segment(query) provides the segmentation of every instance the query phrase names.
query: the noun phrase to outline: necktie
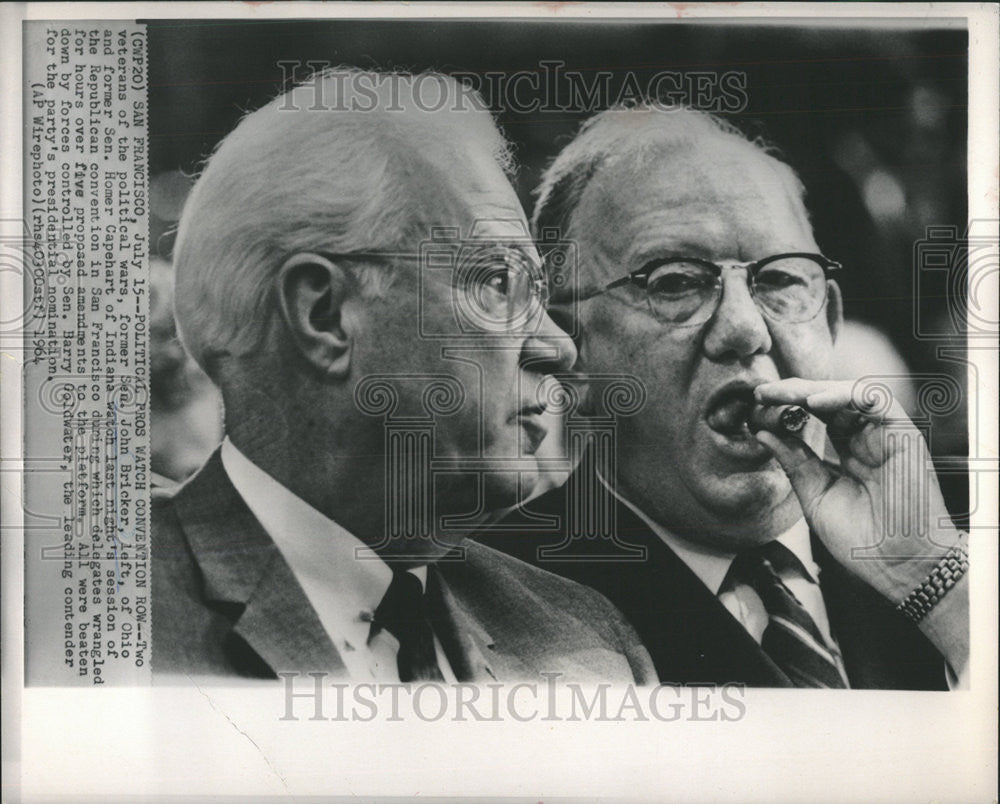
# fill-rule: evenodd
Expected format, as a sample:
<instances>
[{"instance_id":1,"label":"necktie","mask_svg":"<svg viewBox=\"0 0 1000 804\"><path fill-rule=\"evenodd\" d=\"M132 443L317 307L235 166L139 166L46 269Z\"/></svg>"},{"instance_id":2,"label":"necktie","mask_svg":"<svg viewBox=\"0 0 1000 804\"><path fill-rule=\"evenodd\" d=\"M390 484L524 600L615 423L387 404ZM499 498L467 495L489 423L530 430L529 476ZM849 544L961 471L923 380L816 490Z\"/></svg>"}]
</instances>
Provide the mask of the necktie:
<instances>
[{"instance_id":1,"label":"necktie","mask_svg":"<svg viewBox=\"0 0 1000 804\"><path fill-rule=\"evenodd\" d=\"M445 681L438 666L433 633L426 611L426 602L421 581L413 574L403 570L394 570L392 582L374 614L373 628L384 628L399 641L397 664L400 680L404 682L427 680L432 681Z\"/></svg>"},{"instance_id":2,"label":"necktie","mask_svg":"<svg viewBox=\"0 0 1000 804\"><path fill-rule=\"evenodd\" d=\"M798 560L779 543L773 542L737 556L731 570L732 576L750 584L760 597L768 614L769 620L763 634L761 647L788 676L797 687L842 688L846 686L833 656L813 619L795 596L782 581L776 569Z\"/></svg>"}]
</instances>

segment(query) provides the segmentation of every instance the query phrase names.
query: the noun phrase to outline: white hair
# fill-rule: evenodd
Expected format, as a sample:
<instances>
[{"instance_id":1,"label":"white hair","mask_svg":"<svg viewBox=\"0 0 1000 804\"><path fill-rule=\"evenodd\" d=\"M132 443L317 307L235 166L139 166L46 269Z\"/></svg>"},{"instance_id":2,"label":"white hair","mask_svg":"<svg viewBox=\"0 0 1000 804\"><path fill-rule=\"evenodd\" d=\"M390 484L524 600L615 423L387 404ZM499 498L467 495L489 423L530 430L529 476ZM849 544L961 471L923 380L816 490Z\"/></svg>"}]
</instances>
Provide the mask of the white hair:
<instances>
[{"instance_id":1,"label":"white hair","mask_svg":"<svg viewBox=\"0 0 1000 804\"><path fill-rule=\"evenodd\" d=\"M318 74L249 115L216 147L187 200L179 225L174 257L176 276L175 315L185 348L209 375L217 379L214 364L221 355L245 355L259 349L273 314L273 280L285 257L304 251L346 252L414 249L436 221L422 191L428 185L445 186L450 163L485 150L506 173L512 168L510 149L481 98L467 87L444 75L369 72L350 68L334 68ZM377 293L386 283L386 270L366 269L358 272L364 292Z\"/></svg>"},{"instance_id":2,"label":"white hair","mask_svg":"<svg viewBox=\"0 0 1000 804\"><path fill-rule=\"evenodd\" d=\"M613 108L600 113L584 122L576 136L549 165L535 193L537 197L531 226L536 235L553 231L558 233L556 238L570 238L572 218L588 184L599 170L614 163L625 161L641 164L669 149L725 141L742 144L772 159L798 197L804 197L804 187L792 169L781 160L779 150L760 137L751 138L730 122L710 113L685 107L665 107L653 104Z\"/></svg>"}]
</instances>

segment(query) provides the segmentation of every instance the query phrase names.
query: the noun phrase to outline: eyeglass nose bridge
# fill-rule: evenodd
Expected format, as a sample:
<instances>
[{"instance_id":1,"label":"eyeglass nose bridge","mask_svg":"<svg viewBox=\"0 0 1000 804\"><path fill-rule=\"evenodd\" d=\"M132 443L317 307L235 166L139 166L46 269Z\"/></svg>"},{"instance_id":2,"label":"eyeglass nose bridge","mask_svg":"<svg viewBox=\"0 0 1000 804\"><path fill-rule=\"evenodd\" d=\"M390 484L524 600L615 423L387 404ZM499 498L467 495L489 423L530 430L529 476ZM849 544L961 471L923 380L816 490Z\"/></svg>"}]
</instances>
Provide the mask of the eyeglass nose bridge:
<instances>
[{"instance_id":1,"label":"eyeglass nose bridge","mask_svg":"<svg viewBox=\"0 0 1000 804\"><path fill-rule=\"evenodd\" d=\"M755 282L757 261L729 261L716 263L721 270L717 281L717 298L708 316L704 319L704 323L708 323L714 320L722 306L726 291L725 276L726 269L745 270L744 280L749 297L760 316L767 320L778 320L771 315L767 307L757 295Z\"/></svg>"},{"instance_id":2,"label":"eyeglass nose bridge","mask_svg":"<svg viewBox=\"0 0 1000 804\"><path fill-rule=\"evenodd\" d=\"M531 290L532 298L539 303L543 310L548 308L550 296L550 286L547 278L542 274L531 279Z\"/></svg>"},{"instance_id":3,"label":"eyeglass nose bridge","mask_svg":"<svg viewBox=\"0 0 1000 804\"><path fill-rule=\"evenodd\" d=\"M756 302L755 284L756 268L759 262L753 261L742 262L736 261L730 261L728 262L719 262L715 264L721 269L718 278L718 285L720 289L720 296L717 303L717 307L721 305L722 299L725 289L725 283L724 276L726 269L746 270L745 279L745 283L747 287L751 298Z\"/></svg>"},{"instance_id":4,"label":"eyeglass nose bridge","mask_svg":"<svg viewBox=\"0 0 1000 804\"><path fill-rule=\"evenodd\" d=\"M714 302L703 307L704 312L695 315L694 320L685 322L679 325L689 327L704 326L715 320L721 307L725 294L725 283L724 276L727 269L743 269L747 271L744 279L749 296L759 314L766 318L771 318L766 308L757 297L754 286L754 273L753 269L758 263L754 261L726 261L712 263L720 270L715 283L716 290ZM647 293L647 299L651 307L651 311L655 312L652 300Z\"/></svg>"}]
</instances>

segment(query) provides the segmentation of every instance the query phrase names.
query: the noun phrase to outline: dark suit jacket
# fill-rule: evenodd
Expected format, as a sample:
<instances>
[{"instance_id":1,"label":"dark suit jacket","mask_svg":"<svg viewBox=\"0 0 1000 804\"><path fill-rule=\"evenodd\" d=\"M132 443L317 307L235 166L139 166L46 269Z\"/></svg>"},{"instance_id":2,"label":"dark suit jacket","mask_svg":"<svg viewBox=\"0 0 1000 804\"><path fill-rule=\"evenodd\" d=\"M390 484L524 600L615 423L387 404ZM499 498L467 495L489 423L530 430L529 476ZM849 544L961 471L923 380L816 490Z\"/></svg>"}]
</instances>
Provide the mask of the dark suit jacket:
<instances>
[{"instance_id":1,"label":"dark suit jacket","mask_svg":"<svg viewBox=\"0 0 1000 804\"><path fill-rule=\"evenodd\" d=\"M231 484L217 451L197 474L174 494L155 492L153 502L153 670L157 673L275 678L280 671L325 671L342 678L347 670L285 559ZM655 674L648 654L627 622L604 598L589 589L537 569L488 548L467 541L464 560L442 561L428 569L428 591L435 631L459 681L519 680L538 677L541 672L561 672L565 680L655 683Z\"/></svg>"},{"instance_id":2,"label":"dark suit jacket","mask_svg":"<svg viewBox=\"0 0 1000 804\"><path fill-rule=\"evenodd\" d=\"M788 677L771 661L752 637L676 554L629 508L612 497L607 515L616 521L618 539L632 549L645 548L644 560L620 560L624 550L610 550L606 539L575 539L572 543L573 559L558 555L539 556L540 549L557 547L567 539L567 484L523 505L475 537L479 541L600 591L628 617L650 652L662 683L740 683L757 687L792 687ZM817 539L813 540L814 559L821 569L821 587L833 631L841 649L852 688L910 689L921 690L946 689L944 659L914 625L899 615L887 601L836 563ZM594 477L584 488L596 489ZM619 560L606 560L610 554L619 556Z\"/></svg>"}]
</instances>

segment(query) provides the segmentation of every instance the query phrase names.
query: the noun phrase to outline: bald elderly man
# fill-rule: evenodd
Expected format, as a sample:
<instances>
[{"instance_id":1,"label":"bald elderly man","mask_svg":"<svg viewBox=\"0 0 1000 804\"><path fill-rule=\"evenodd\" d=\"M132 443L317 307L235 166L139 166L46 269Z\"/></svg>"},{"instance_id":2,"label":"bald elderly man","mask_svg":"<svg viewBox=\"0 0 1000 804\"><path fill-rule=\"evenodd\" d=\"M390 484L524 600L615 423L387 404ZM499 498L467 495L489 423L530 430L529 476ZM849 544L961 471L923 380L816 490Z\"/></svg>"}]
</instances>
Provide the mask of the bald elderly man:
<instances>
[{"instance_id":1,"label":"bald elderly man","mask_svg":"<svg viewBox=\"0 0 1000 804\"><path fill-rule=\"evenodd\" d=\"M575 361L575 347L545 314L545 284L522 210L506 176L510 151L480 100L447 77L336 70L318 76L244 118L210 158L184 207L175 250L177 323L185 347L222 392L226 438L206 463L179 491L153 500L154 672L274 679L281 672L325 672L338 679L369 682L525 680L556 672L566 679L645 682L654 676L648 655L619 613L600 594L463 539L461 529L437 530L438 523L481 506L512 505L538 474L534 452L544 433L537 389ZM420 249L442 231L462 237L459 269L432 271ZM447 470L430 476L429 458Z\"/></svg>"},{"instance_id":2,"label":"bald elderly man","mask_svg":"<svg viewBox=\"0 0 1000 804\"><path fill-rule=\"evenodd\" d=\"M550 311L577 337L581 379L628 373L645 388L645 405L616 421L613 449L596 442L566 486L534 499L483 536L481 541L601 591L629 617L652 654L661 681L808 687L943 688L966 668L969 640L966 539L948 517L923 438L898 405L879 410L850 382L832 382L834 346L843 318L836 263L816 244L797 175L768 149L718 118L697 111L637 108L605 112L590 120L550 166L542 182L532 225L546 243L574 243L580 264L562 280ZM820 460L829 435L837 466ZM549 265L569 265L565 251Z\"/></svg>"}]
</instances>

